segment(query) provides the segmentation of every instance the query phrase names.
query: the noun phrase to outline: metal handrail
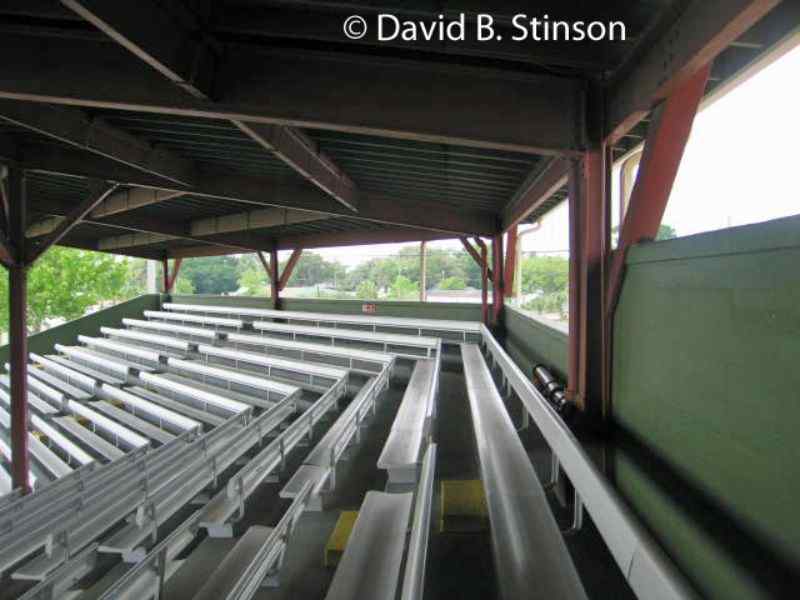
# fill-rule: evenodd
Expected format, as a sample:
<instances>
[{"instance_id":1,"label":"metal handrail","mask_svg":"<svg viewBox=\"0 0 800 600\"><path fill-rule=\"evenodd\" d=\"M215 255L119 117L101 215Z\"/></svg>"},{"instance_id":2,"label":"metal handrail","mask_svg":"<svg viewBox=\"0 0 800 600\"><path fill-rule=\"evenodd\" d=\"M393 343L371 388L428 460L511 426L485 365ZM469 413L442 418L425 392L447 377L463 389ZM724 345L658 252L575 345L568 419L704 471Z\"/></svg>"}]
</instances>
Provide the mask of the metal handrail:
<instances>
[{"instance_id":1,"label":"metal handrail","mask_svg":"<svg viewBox=\"0 0 800 600\"><path fill-rule=\"evenodd\" d=\"M695 598L696 594L684 577L651 536L638 521L612 486L597 468L579 442L553 409L503 349L487 328L482 326L483 342L527 410L559 462L561 468L568 477L626 579L637 597L648 599L672 599Z\"/></svg>"}]
</instances>

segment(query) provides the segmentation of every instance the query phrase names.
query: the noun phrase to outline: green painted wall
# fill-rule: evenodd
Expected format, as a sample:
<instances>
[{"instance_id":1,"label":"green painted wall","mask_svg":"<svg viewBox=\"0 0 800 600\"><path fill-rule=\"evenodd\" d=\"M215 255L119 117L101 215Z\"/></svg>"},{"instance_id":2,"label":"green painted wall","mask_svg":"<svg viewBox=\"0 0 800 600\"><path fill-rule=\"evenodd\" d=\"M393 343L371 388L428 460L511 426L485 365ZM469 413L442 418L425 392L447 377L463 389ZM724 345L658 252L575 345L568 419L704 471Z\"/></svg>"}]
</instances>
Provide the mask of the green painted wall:
<instances>
[{"instance_id":1,"label":"green painted wall","mask_svg":"<svg viewBox=\"0 0 800 600\"><path fill-rule=\"evenodd\" d=\"M157 310L160 305L160 295L154 294L141 296L136 298L63 324L33 335L28 338L29 351L38 354L46 354L52 352L54 344L58 343L67 345L76 344L78 334L96 336L100 334L100 326L119 327L123 318L141 318L143 310ZM8 360L9 353L8 345L0 347L0 365Z\"/></svg>"},{"instance_id":2,"label":"green painted wall","mask_svg":"<svg viewBox=\"0 0 800 600\"><path fill-rule=\"evenodd\" d=\"M398 301L386 301L382 302L373 302L377 308L376 316L412 317L436 319L469 320L476 321L481 320L481 308L479 304L456 303L429 303ZM328 300L285 298L282 305L285 310L349 314L362 314L362 305L366 302L359 300ZM263 308L272 307L267 297L220 296L208 295L191 295L187 296L173 295L171 300L176 303L209 304Z\"/></svg>"},{"instance_id":3,"label":"green painted wall","mask_svg":"<svg viewBox=\"0 0 800 600\"><path fill-rule=\"evenodd\" d=\"M558 328L531 317L513 308L507 307L504 312L506 333L505 342L506 351L527 376L531 376L533 365L542 364L549 366L552 370L562 381L566 381L567 365L567 334L565 328Z\"/></svg>"},{"instance_id":4,"label":"green painted wall","mask_svg":"<svg viewBox=\"0 0 800 600\"><path fill-rule=\"evenodd\" d=\"M627 273L615 321L613 380L613 417L618 430L614 466L617 487L705 596L724 599L788 597L788 589L796 591L800 569L800 519L796 513L800 496L800 367L800 218L792 218L635 247L629 253Z\"/></svg>"}]
</instances>

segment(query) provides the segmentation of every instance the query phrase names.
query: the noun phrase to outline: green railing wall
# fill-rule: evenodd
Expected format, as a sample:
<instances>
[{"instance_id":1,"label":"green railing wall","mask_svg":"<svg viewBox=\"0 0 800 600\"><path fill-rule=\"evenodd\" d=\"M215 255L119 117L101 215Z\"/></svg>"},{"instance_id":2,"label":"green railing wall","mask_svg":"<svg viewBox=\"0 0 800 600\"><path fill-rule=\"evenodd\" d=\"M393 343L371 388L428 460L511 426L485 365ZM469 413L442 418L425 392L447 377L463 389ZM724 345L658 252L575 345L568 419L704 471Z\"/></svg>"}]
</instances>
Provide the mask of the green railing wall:
<instances>
[{"instance_id":1,"label":"green railing wall","mask_svg":"<svg viewBox=\"0 0 800 600\"><path fill-rule=\"evenodd\" d=\"M631 248L625 281L615 319L612 411L617 433L614 468L617 487L704 596L712 598L776 598L797 585L800 562L800 519L796 516L800 491L800 367L800 217L791 218Z\"/></svg>"},{"instance_id":2,"label":"green railing wall","mask_svg":"<svg viewBox=\"0 0 800 600\"><path fill-rule=\"evenodd\" d=\"M481 321L481 308L479 304L457 303L426 303L410 301L384 301L338 300L283 298L283 310L349 314L362 314L362 304L369 303L377 305L375 315L381 316L408 317ZM171 301L176 303L225 305L242 307L271 308L270 300L265 297L220 296L212 295L173 295Z\"/></svg>"},{"instance_id":3,"label":"green railing wall","mask_svg":"<svg viewBox=\"0 0 800 600\"><path fill-rule=\"evenodd\" d=\"M506 307L504 313L506 334L504 342L505 348L509 355L528 377L532 376L532 369L535 365L542 364L547 365L562 381L566 381L567 367L567 334L564 328L557 327L510 307Z\"/></svg>"},{"instance_id":4,"label":"green railing wall","mask_svg":"<svg viewBox=\"0 0 800 600\"><path fill-rule=\"evenodd\" d=\"M141 296L85 316L30 336L28 340L29 351L38 354L52 353L54 344L58 343L67 345L76 344L78 335L96 336L100 334L100 326L119 327L123 318L141 318L143 310L158 310L161 297L157 294ZM8 360L9 352L8 345L0 347L0 365Z\"/></svg>"}]
</instances>

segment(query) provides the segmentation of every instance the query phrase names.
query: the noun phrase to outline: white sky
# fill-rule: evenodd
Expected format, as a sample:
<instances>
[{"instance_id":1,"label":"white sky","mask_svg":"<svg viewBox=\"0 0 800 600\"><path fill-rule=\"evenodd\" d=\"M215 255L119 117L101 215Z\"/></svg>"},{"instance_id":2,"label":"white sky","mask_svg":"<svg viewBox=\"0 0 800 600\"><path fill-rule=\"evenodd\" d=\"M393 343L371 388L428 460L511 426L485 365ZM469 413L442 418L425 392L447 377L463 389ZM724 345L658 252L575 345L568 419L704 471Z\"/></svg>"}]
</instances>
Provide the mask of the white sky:
<instances>
[{"instance_id":1,"label":"white sky","mask_svg":"<svg viewBox=\"0 0 800 600\"><path fill-rule=\"evenodd\" d=\"M799 46L706 108L697 116L663 221L675 228L679 236L762 221L800 213L800 194L797 181L800 168L800 152L797 147L800 136L800 50ZM524 236L523 251L560 252L568 249L567 206L565 202L545 217L540 231ZM325 256L351 266L372 258L391 255L406 244L389 244L374 246L358 246L317 251ZM457 239L430 245L461 248Z\"/></svg>"}]
</instances>

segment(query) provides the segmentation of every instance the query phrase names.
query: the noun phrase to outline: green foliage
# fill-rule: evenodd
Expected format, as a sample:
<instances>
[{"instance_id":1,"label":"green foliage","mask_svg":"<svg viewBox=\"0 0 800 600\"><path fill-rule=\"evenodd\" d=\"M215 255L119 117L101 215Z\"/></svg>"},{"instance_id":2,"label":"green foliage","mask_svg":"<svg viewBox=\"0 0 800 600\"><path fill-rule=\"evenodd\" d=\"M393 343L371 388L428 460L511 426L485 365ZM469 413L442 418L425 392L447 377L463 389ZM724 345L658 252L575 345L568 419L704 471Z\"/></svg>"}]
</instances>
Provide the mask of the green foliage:
<instances>
[{"instance_id":1,"label":"green foliage","mask_svg":"<svg viewBox=\"0 0 800 600\"><path fill-rule=\"evenodd\" d=\"M174 293L180 295L190 295L195 293L195 289L193 284L191 280L187 278L183 277L179 276L174 286Z\"/></svg>"},{"instance_id":2,"label":"green foliage","mask_svg":"<svg viewBox=\"0 0 800 600\"><path fill-rule=\"evenodd\" d=\"M522 274L521 284L523 293L528 294L536 293L545 295L565 290L568 284L569 264L568 259L562 257L548 256L531 256L523 259L521 268Z\"/></svg>"},{"instance_id":3,"label":"green foliage","mask_svg":"<svg viewBox=\"0 0 800 600\"><path fill-rule=\"evenodd\" d=\"M361 282L358 286L356 290L356 297L360 299L369 300L374 300L378 299L378 290L376 285L371 281L366 280Z\"/></svg>"},{"instance_id":4,"label":"green foliage","mask_svg":"<svg viewBox=\"0 0 800 600\"><path fill-rule=\"evenodd\" d=\"M439 283L439 289L444 290L462 290L466 289L467 285L463 278L456 276L451 276L444 279Z\"/></svg>"},{"instance_id":5,"label":"green foliage","mask_svg":"<svg viewBox=\"0 0 800 600\"><path fill-rule=\"evenodd\" d=\"M677 233L674 227L666 224L660 224L656 238L657 241L673 239L677 238Z\"/></svg>"},{"instance_id":6,"label":"green foliage","mask_svg":"<svg viewBox=\"0 0 800 600\"><path fill-rule=\"evenodd\" d=\"M398 275L392 284L389 290L388 297L395 300L418 300L420 293L418 282L414 282L402 275Z\"/></svg>"},{"instance_id":7,"label":"green foliage","mask_svg":"<svg viewBox=\"0 0 800 600\"><path fill-rule=\"evenodd\" d=\"M88 309L104 301L121 300L130 291L126 284L130 268L128 262L107 254L89 252L56 246L48 250L28 272L28 326L31 332L39 332L47 319L74 319L84 315ZM5 300L0 306L0 330L8 331L8 304ZM0 277L0 298L8 298L8 276Z\"/></svg>"},{"instance_id":8,"label":"green foliage","mask_svg":"<svg viewBox=\"0 0 800 600\"><path fill-rule=\"evenodd\" d=\"M221 294L235 292L239 287L239 260L233 256L221 256L217 257L203 257L184 260L180 273L180 277L189 281L197 294Z\"/></svg>"},{"instance_id":9,"label":"green foliage","mask_svg":"<svg viewBox=\"0 0 800 600\"><path fill-rule=\"evenodd\" d=\"M242 272L239 276L238 285L241 292L247 296L261 296L268 295L269 289L266 273L261 265L253 266Z\"/></svg>"},{"instance_id":10,"label":"green foliage","mask_svg":"<svg viewBox=\"0 0 800 600\"><path fill-rule=\"evenodd\" d=\"M327 261L320 255L316 253L305 251L301 256L293 271L288 283L289 286L313 286L321 284L332 284L337 287L344 283L346 278L346 267L335 261ZM286 263L281 263L281 271L282 273Z\"/></svg>"}]
</instances>

